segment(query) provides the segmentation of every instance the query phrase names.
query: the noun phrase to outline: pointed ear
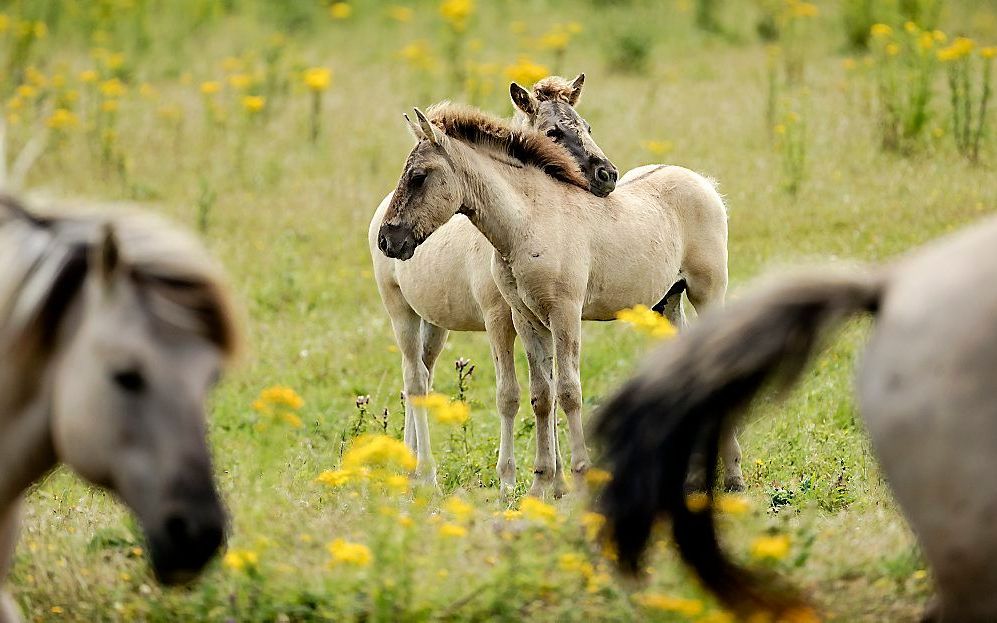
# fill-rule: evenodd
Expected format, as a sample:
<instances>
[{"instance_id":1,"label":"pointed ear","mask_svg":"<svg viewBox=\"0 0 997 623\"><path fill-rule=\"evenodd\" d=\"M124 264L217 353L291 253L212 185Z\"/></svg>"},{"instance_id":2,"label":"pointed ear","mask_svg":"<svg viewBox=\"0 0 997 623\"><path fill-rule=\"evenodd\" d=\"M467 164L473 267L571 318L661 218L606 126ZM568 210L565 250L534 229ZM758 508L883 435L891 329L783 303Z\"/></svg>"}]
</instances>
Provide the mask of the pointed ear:
<instances>
[{"instance_id":1,"label":"pointed ear","mask_svg":"<svg viewBox=\"0 0 997 623\"><path fill-rule=\"evenodd\" d=\"M417 142L422 140L426 138L425 135L419 125L414 122L409 118L407 114L403 113L403 116L407 124L408 128L410 132Z\"/></svg>"},{"instance_id":2,"label":"pointed ear","mask_svg":"<svg viewBox=\"0 0 997 623\"><path fill-rule=\"evenodd\" d=\"M571 83L572 90L569 96L568 104L573 107L576 105L580 98L585 79L585 73L580 73Z\"/></svg>"},{"instance_id":3,"label":"pointed ear","mask_svg":"<svg viewBox=\"0 0 997 623\"><path fill-rule=\"evenodd\" d=\"M99 242L91 250L91 261L94 272L99 278L105 289L110 288L121 269L121 259L117 237L112 226L108 223L104 225Z\"/></svg>"},{"instance_id":4,"label":"pointed ear","mask_svg":"<svg viewBox=\"0 0 997 623\"><path fill-rule=\"evenodd\" d=\"M516 107L532 119L536 114L538 110L538 103L535 97L528 91L517 83L513 81L510 85L510 93L512 101Z\"/></svg>"},{"instance_id":5,"label":"pointed ear","mask_svg":"<svg viewBox=\"0 0 997 623\"><path fill-rule=\"evenodd\" d=\"M420 127L426 138L434 145L440 145L442 141L439 131L435 128L422 111L415 107L414 111L419 121Z\"/></svg>"}]
</instances>

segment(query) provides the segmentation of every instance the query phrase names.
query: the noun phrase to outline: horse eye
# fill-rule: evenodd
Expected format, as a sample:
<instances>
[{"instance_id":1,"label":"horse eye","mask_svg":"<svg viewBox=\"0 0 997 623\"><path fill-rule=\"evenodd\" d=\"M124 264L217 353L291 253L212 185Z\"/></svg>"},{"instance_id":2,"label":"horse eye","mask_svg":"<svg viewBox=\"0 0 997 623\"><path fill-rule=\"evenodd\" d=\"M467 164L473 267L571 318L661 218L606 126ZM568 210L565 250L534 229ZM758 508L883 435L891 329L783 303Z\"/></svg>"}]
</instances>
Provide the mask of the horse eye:
<instances>
[{"instance_id":1,"label":"horse eye","mask_svg":"<svg viewBox=\"0 0 997 623\"><path fill-rule=\"evenodd\" d=\"M587 129L588 134L592 135L592 127L590 126L588 126Z\"/></svg>"},{"instance_id":2,"label":"horse eye","mask_svg":"<svg viewBox=\"0 0 997 623\"><path fill-rule=\"evenodd\" d=\"M410 184L414 187L420 187L425 181L428 175L426 171L413 171L410 175Z\"/></svg>"},{"instance_id":3,"label":"horse eye","mask_svg":"<svg viewBox=\"0 0 997 623\"><path fill-rule=\"evenodd\" d=\"M550 138L555 140L564 136L561 130L557 128L551 128L546 131L546 135Z\"/></svg>"},{"instance_id":4,"label":"horse eye","mask_svg":"<svg viewBox=\"0 0 997 623\"><path fill-rule=\"evenodd\" d=\"M146 386L145 379L139 370L131 369L114 372L111 376L111 379L118 388L129 393L138 393L144 390Z\"/></svg>"}]
</instances>

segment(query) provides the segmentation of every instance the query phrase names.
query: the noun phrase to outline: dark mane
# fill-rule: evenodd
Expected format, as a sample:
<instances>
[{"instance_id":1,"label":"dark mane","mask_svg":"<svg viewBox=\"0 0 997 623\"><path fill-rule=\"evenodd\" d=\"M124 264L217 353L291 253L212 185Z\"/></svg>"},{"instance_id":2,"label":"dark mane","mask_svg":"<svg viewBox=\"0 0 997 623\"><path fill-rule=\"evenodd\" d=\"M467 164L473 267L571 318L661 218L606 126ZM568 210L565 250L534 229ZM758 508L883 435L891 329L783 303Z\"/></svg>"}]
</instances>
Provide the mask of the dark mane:
<instances>
[{"instance_id":1,"label":"dark mane","mask_svg":"<svg viewBox=\"0 0 997 623\"><path fill-rule=\"evenodd\" d=\"M473 107L444 102L431 106L427 112L428 119L448 136L475 145L484 145L503 150L510 156L529 166L538 168L557 180L588 190L589 184L569 152L533 128L513 127L509 121L493 116Z\"/></svg>"}]
</instances>

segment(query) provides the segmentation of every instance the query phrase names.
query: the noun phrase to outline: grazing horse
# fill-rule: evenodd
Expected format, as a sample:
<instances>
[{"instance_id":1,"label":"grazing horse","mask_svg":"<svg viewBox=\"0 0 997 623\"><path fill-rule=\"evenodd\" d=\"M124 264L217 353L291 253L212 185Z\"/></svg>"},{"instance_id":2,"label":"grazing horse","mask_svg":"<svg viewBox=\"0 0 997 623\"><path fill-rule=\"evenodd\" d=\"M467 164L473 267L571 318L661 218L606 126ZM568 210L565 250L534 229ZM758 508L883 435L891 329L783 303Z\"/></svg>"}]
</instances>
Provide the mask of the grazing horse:
<instances>
[{"instance_id":1,"label":"grazing horse","mask_svg":"<svg viewBox=\"0 0 997 623\"><path fill-rule=\"evenodd\" d=\"M112 491L134 512L146 535L154 573L164 583L183 583L195 577L223 543L227 517L215 486L205 431L204 402L227 357L235 353L240 341L232 302L221 274L196 240L147 215L84 216L38 216L7 196L0 199L0 589L9 571L16 539L19 501L26 488L61 462L87 480ZM0 622L9 623L19 620L12 598L0 590Z\"/></svg>"},{"instance_id":2,"label":"grazing horse","mask_svg":"<svg viewBox=\"0 0 997 623\"><path fill-rule=\"evenodd\" d=\"M610 535L616 541L621 561L631 568L637 567L655 519L668 516L681 554L710 589L731 606L743 612L761 609L778 611L795 606L790 592L774 589L730 561L719 549L712 511L694 512L688 508L682 482L690 467L690 448L705 448L712 483L718 432L731 425L761 388L773 382L787 388L802 375L822 336L853 314L865 312L877 318L856 381L859 407L873 442L874 451L931 567L939 595L925 621L970 623L997 622L997 391L994 381L997 347L997 221L993 219L927 246L889 265L848 271L820 271L782 278L718 313L707 314L693 328L652 355L642 369L601 410L596 429L615 477L600 497ZM932 275L930 296L925 296L925 275Z\"/></svg>"},{"instance_id":3,"label":"grazing horse","mask_svg":"<svg viewBox=\"0 0 997 623\"><path fill-rule=\"evenodd\" d=\"M531 399L537 421L537 454L532 494L541 495L553 486L555 496L564 488L556 469L554 395L565 411L569 432L573 472L580 478L590 464L581 421L580 342L581 320L613 320L618 310L639 304L654 305L666 292L681 293L680 282L697 308L723 302L727 283L727 218L725 205L711 182L687 169L671 166L653 167L622 185L602 199L586 192L568 151L527 131L512 132L503 121L466 107L444 104L431 107L429 117L417 110L419 123L408 122L418 142L409 157L377 234L379 246L387 256L409 261L420 246L457 213L465 215L492 246L492 275L502 295L512 308L515 331L522 338L530 367ZM728 485L741 489L740 452L732 431L726 438ZM680 295L664 305L677 323L682 325ZM464 249L445 245L437 253L459 257Z\"/></svg>"},{"instance_id":4,"label":"grazing horse","mask_svg":"<svg viewBox=\"0 0 997 623\"><path fill-rule=\"evenodd\" d=\"M369 243L378 290L389 315L402 358L405 395L416 396L430 392L434 367L450 331L487 331L497 378L497 407L501 422L497 469L503 491L509 492L515 487L514 424L519 405L520 389L515 367L514 344L516 336L511 311L491 277L491 245L463 215L448 222L408 263L390 259L378 250L377 232L394 194L387 195L376 210L369 227ZM551 76L534 85L534 94L512 82L510 92L518 111L512 123L520 129L535 129L568 149L585 178L578 183L600 197L609 194L615 186L617 171L590 136L591 127L574 109L582 92L584 73L571 82ZM425 409L406 401L405 441L418 457L417 473L426 481L435 483L435 470Z\"/></svg>"}]
</instances>

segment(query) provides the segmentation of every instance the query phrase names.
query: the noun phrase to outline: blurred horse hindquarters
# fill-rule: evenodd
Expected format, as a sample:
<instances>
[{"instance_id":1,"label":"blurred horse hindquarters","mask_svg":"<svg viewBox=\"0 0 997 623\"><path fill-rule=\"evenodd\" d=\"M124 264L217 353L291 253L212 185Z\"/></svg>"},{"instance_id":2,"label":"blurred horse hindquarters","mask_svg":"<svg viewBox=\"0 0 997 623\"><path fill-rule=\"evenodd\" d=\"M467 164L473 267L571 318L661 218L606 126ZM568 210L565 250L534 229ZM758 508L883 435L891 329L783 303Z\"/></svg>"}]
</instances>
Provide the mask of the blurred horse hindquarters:
<instances>
[{"instance_id":1,"label":"blurred horse hindquarters","mask_svg":"<svg viewBox=\"0 0 997 623\"><path fill-rule=\"evenodd\" d=\"M869 270L823 271L782 278L721 312L702 319L688 332L652 355L639 372L602 409L597 427L614 478L602 493L601 505L623 564L637 570L656 518L670 518L677 547L705 584L730 606L745 614L766 610L776 612L805 607L786 587L773 587L730 561L719 548L712 508L697 513L688 508L683 483L691 467L691 448L706 447L711 469L715 470L718 429L730 427L760 389L773 381L787 388L802 375L823 334L858 312L872 313L876 320L856 381L860 409L873 441L874 452L930 566L939 595L925 621L971 623L997 621L997 479L997 393L993 379L997 358L997 220L992 220L927 246L886 267Z\"/></svg>"}]
</instances>

